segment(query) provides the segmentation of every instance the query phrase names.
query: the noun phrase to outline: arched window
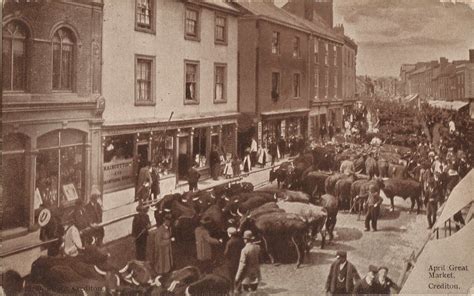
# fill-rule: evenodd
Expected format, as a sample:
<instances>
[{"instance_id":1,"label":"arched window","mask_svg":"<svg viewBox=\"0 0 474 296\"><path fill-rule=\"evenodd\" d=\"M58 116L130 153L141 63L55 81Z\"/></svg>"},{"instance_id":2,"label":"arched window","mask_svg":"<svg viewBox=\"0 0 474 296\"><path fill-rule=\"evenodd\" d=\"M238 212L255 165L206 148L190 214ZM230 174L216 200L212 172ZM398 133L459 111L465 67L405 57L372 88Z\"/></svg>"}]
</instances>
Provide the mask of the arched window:
<instances>
[{"instance_id":1,"label":"arched window","mask_svg":"<svg viewBox=\"0 0 474 296\"><path fill-rule=\"evenodd\" d=\"M59 28L55 33L53 37L53 78L52 76L53 84L53 90L72 90L73 68L74 40L73 35L69 29L63 28Z\"/></svg>"},{"instance_id":2,"label":"arched window","mask_svg":"<svg viewBox=\"0 0 474 296\"><path fill-rule=\"evenodd\" d=\"M3 67L3 90L12 91L22 91L26 89L26 40L28 36L27 30L23 24L17 21L12 21L3 27L3 47L2 51Z\"/></svg>"}]
</instances>

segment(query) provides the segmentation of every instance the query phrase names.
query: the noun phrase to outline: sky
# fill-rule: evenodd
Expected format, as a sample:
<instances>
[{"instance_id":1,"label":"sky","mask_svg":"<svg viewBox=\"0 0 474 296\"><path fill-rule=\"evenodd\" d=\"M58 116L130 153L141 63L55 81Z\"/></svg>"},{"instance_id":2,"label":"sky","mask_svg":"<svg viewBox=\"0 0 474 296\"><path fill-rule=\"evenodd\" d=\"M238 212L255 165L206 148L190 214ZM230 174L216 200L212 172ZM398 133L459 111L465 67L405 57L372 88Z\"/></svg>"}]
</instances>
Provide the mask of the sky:
<instances>
[{"instance_id":1,"label":"sky","mask_svg":"<svg viewBox=\"0 0 474 296\"><path fill-rule=\"evenodd\" d=\"M346 34L355 40L359 47L357 58L357 74L373 76L398 76L401 64L422 61L439 60L440 57L445 57L451 60L469 59L469 49L474 49L474 0L342 0L334 0L334 24L343 23Z\"/></svg>"}]
</instances>

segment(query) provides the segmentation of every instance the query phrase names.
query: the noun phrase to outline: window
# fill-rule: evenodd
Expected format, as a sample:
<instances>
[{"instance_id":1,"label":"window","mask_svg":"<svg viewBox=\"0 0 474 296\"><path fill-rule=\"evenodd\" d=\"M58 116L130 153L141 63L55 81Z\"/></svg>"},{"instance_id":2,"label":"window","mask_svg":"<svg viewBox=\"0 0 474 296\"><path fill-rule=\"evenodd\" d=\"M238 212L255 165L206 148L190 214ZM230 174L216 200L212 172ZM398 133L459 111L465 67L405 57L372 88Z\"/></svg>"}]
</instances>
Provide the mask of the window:
<instances>
[{"instance_id":1,"label":"window","mask_svg":"<svg viewBox=\"0 0 474 296\"><path fill-rule=\"evenodd\" d=\"M327 99L328 94L329 82L329 78L328 71L326 71L324 75L325 85L325 96Z\"/></svg>"},{"instance_id":2,"label":"window","mask_svg":"<svg viewBox=\"0 0 474 296\"><path fill-rule=\"evenodd\" d=\"M199 37L199 11L194 9L188 8L187 7L185 14L185 37L188 37L188 39L198 39Z\"/></svg>"},{"instance_id":3,"label":"window","mask_svg":"<svg viewBox=\"0 0 474 296\"><path fill-rule=\"evenodd\" d=\"M225 17L220 15L216 15L215 22L215 39L216 43L224 43L224 45L227 41L226 19Z\"/></svg>"},{"instance_id":4,"label":"window","mask_svg":"<svg viewBox=\"0 0 474 296\"><path fill-rule=\"evenodd\" d=\"M154 15L153 4L154 0L136 0L136 30L147 31L155 32L154 31Z\"/></svg>"},{"instance_id":5,"label":"window","mask_svg":"<svg viewBox=\"0 0 474 296\"><path fill-rule=\"evenodd\" d=\"M198 103L199 101L198 87L199 77L199 64L196 62L186 62L185 65L185 103Z\"/></svg>"},{"instance_id":6,"label":"window","mask_svg":"<svg viewBox=\"0 0 474 296\"><path fill-rule=\"evenodd\" d=\"M273 32L272 37L272 54L279 54L280 52L280 33L278 32Z\"/></svg>"},{"instance_id":7,"label":"window","mask_svg":"<svg viewBox=\"0 0 474 296\"><path fill-rule=\"evenodd\" d=\"M300 74L298 73L294 73L293 76L293 97L298 98L300 97L300 83L301 85Z\"/></svg>"},{"instance_id":8,"label":"window","mask_svg":"<svg viewBox=\"0 0 474 296\"><path fill-rule=\"evenodd\" d=\"M316 66L314 76L314 98L318 98L319 96L319 70Z\"/></svg>"},{"instance_id":9,"label":"window","mask_svg":"<svg viewBox=\"0 0 474 296\"><path fill-rule=\"evenodd\" d=\"M336 66L337 64L337 46L335 45L333 45L333 65Z\"/></svg>"},{"instance_id":10,"label":"window","mask_svg":"<svg viewBox=\"0 0 474 296\"><path fill-rule=\"evenodd\" d=\"M293 44L293 57L298 58L300 57L300 38L298 37L294 37Z\"/></svg>"},{"instance_id":11,"label":"window","mask_svg":"<svg viewBox=\"0 0 474 296\"><path fill-rule=\"evenodd\" d=\"M2 50L3 70L3 90L10 91L24 91L26 88L26 44L27 32L24 26L17 22L11 22L3 27L3 45Z\"/></svg>"},{"instance_id":12,"label":"window","mask_svg":"<svg viewBox=\"0 0 474 296\"><path fill-rule=\"evenodd\" d=\"M198 165L198 167L205 167L207 164L207 137L208 131L207 133L207 128L195 128L194 130L193 141L193 159Z\"/></svg>"},{"instance_id":13,"label":"window","mask_svg":"<svg viewBox=\"0 0 474 296\"><path fill-rule=\"evenodd\" d=\"M335 71L334 76L334 87L336 90L338 86L337 81L338 77L337 76L337 71Z\"/></svg>"},{"instance_id":14,"label":"window","mask_svg":"<svg viewBox=\"0 0 474 296\"><path fill-rule=\"evenodd\" d=\"M328 43L325 43L325 51L324 55L325 65L328 65L328 55L329 47Z\"/></svg>"},{"instance_id":15,"label":"window","mask_svg":"<svg viewBox=\"0 0 474 296\"><path fill-rule=\"evenodd\" d=\"M136 59L136 71L135 76L136 82L135 105L151 105L155 104L153 83L154 71L154 58L145 56L138 56Z\"/></svg>"},{"instance_id":16,"label":"window","mask_svg":"<svg viewBox=\"0 0 474 296\"><path fill-rule=\"evenodd\" d=\"M215 82L214 97L214 102L226 102L226 65L218 64L219 65L215 65L215 77L214 84Z\"/></svg>"},{"instance_id":17,"label":"window","mask_svg":"<svg viewBox=\"0 0 474 296\"><path fill-rule=\"evenodd\" d=\"M315 39L314 42L314 49L313 47L314 53L314 61L317 65L319 62L319 43L317 39Z\"/></svg>"},{"instance_id":18,"label":"window","mask_svg":"<svg viewBox=\"0 0 474 296\"><path fill-rule=\"evenodd\" d=\"M73 50L74 44L72 34L70 31L64 28L60 28L62 29L57 30L53 37L53 90L72 90L73 62Z\"/></svg>"},{"instance_id":19,"label":"window","mask_svg":"<svg viewBox=\"0 0 474 296\"><path fill-rule=\"evenodd\" d=\"M280 73L276 72L272 72L272 89L271 96L273 101L278 101L280 94Z\"/></svg>"}]
</instances>

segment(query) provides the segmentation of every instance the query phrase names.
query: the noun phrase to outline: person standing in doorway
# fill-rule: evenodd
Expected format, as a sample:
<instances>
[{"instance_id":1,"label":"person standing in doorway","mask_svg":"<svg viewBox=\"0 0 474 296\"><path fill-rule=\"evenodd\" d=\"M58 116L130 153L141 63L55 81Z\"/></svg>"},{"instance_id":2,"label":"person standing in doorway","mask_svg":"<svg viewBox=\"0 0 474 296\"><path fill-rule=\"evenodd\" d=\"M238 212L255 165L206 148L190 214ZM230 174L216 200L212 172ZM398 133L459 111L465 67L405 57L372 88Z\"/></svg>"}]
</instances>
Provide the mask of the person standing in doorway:
<instances>
[{"instance_id":1,"label":"person standing in doorway","mask_svg":"<svg viewBox=\"0 0 474 296\"><path fill-rule=\"evenodd\" d=\"M148 199L149 197L150 187L152 184L152 180L151 173L152 171L151 164L148 160L143 168L142 166L139 172L138 177L136 193L135 201L139 200L140 201L144 201Z\"/></svg>"},{"instance_id":2,"label":"person standing in doorway","mask_svg":"<svg viewBox=\"0 0 474 296\"><path fill-rule=\"evenodd\" d=\"M250 151L250 155L251 165L253 168L257 162L257 158L258 146L257 142L253 136L251 140Z\"/></svg>"},{"instance_id":3,"label":"person standing in doorway","mask_svg":"<svg viewBox=\"0 0 474 296\"><path fill-rule=\"evenodd\" d=\"M153 167L152 165L151 176L152 181L151 188L151 193L153 200L157 200L160 193L160 168L158 164L156 163L154 163Z\"/></svg>"},{"instance_id":4,"label":"person standing in doorway","mask_svg":"<svg viewBox=\"0 0 474 296\"><path fill-rule=\"evenodd\" d=\"M214 180L218 180L219 175L220 171L220 158L219 153L216 146L214 145L213 144L212 149L210 155L210 163L211 175L213 179Z\"/></svg>"},{"instance_id":5,"label":"person standing in doorway","mask_svg":"<svg viewBox=\"0 0 474 296\"><path fill-rule=\"evenodd\" d=\"M85 210L89 222L92 229L90 233L92 237L96 239L96 244L101 247L105 233L104 231L104 227L98 225L102 222L102 217L103 213L102 206L99 202L101 194L98 188L94 185L91 192L90 202L86 205Z\"/></svg>"},{"instance_id":6,"label":"person standing in doorway","mask_svg":"<svg viewBox=\"0 0 474 296\"><path fill-rule=\"evenodd\" d=\"M253 165L251 158L250 148L247 148L244 153L243 166L243 171L246 172L250 172Z\"/></svg>"},{"instance_id":7,"label":"person standing in doorway","mask_svg":"<svg viewBox=\"0 0 474 296\"><path fill-rule=\"evenodd\" d=\"M148 208L144 206L140 205L136 209L137 213L134 217L132 224L132 235L135 241L136 259L140 261L146 261L146 250L148 234L148 230L151 226L150 224L150 220L147 213Z\"/></svg>"}]
</instances>

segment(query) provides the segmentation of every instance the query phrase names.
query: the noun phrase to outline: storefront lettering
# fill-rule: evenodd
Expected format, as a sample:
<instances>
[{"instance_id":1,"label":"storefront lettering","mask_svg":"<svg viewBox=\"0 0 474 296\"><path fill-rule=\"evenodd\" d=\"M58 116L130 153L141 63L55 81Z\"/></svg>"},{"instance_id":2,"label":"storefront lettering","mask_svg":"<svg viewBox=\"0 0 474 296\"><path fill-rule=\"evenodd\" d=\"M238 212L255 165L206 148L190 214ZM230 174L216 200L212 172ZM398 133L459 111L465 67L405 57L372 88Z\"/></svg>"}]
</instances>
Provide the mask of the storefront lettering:
<instances>
[{"instance_id":1,"label":"storefront lettering","mask_svg":"<svg viewBox=\"0 0 474 296\"><path fill-rule=\"evenodd\" d=\"M104 190L109 191L116 189L123 188L129 185L133 184L133 159L128 159L126 160L121 160L108 163L104 164L103 169L104 167Z\"/></svg>"}]
</instances>

